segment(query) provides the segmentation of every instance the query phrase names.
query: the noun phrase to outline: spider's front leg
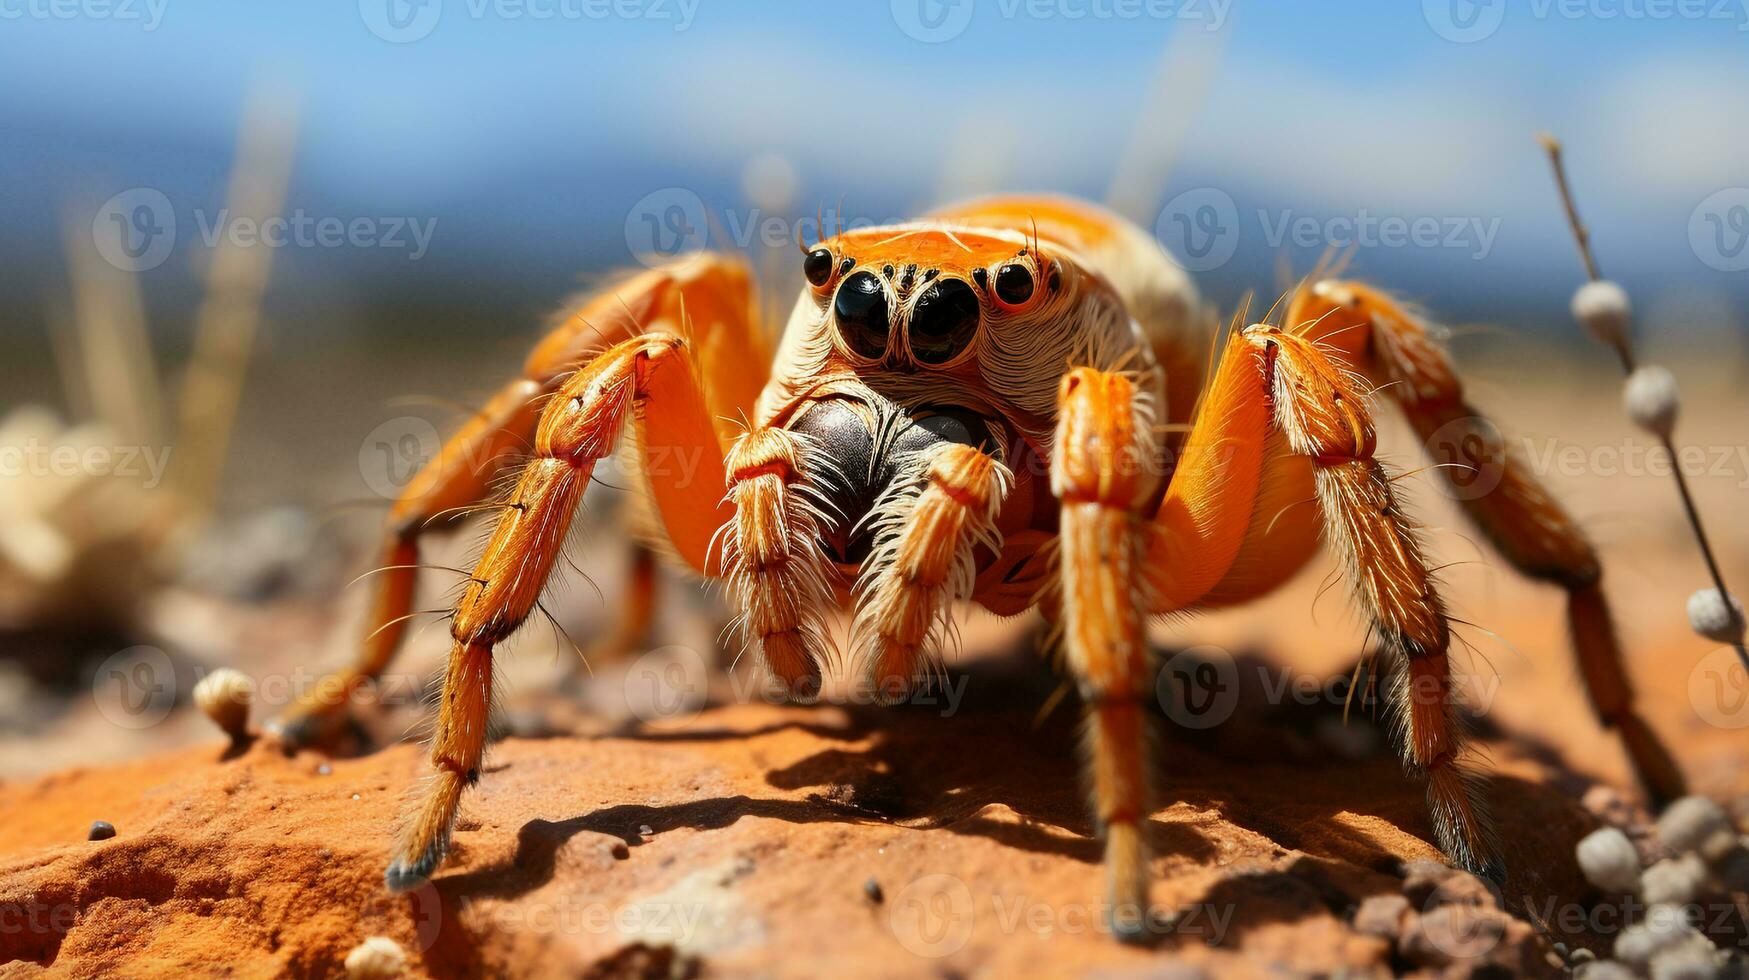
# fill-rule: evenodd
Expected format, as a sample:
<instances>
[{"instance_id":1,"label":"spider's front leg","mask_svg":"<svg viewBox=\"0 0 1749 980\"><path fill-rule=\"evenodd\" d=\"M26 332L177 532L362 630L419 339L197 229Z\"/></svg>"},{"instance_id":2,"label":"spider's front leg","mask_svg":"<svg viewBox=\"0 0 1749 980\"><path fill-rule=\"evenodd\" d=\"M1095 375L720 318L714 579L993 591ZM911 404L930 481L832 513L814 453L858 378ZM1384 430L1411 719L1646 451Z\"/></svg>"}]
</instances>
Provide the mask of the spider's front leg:
<instances>
[{"instance_id":1,"label":"spider's front leg","mask_svg":"<svg viewBox=\"0 0 1749 980\"><path fill-rule=\"evenodd\" d=\"M651 498L673 546L694 568L708 575L718 571L709 558L712 535L734 515L721 493L725 480L721 446L686 342L670 334L652 333L616 344L566 381L542 411L531 458L524 466L454 612L451 627L453 641L441 698L440 716L431 747L432 776L404 828L384 878L393 890L409 888L430 875L443 860L463 792L478 779L487 735L494 647L516 630L533 609L548 578L597 461L610 454L628 421L636 420Z\"/></svg>"},{"instance_id":2,"label":"spider's front leg","mask_svg":"<svg viewBox=\"0 0 1749 980\"><path fill-rule=\"evenodd\" d=\"M1079 368L1066 375L1059 391L1059 416L1051 474L1051 488L1060 503L1060 594L1064 652L1088 714L1095 816L1104 839L1111 928L1120 940L1137 941L1146 938L1149 874L1143 823L1151 813L1148 700L1153 689L1153 671L1144 623L1150 606L1142 576L1151 531L1144 508L1157 489L1160 469L1150 403L1127 375Z\"/></svg>"},{"instance_id":3,"label":"spider's front leg","mask_svg":"<svg viewBox=\"0 0 1749 980\"><path fill-rule=\"evenodd\" d=\"M275 725L290 746L329 742L341 727L355 691L384 673L399 646L410 618L419 568L420 540L427 532L489 505L490 485L512 458L530 448L543 403L577 365L588 363L602 348L656 329L685 332L709 382L704 396L712 418L729 419L750 409L767 375L769 358L755 312L752 275L746 264L730 256L705 253L642 272L597 292L579 304L543 337L525 361L522 377L506 384L415 473L392 506L372 588L370 611L353 663L320 678ZM633 599L604 645L610 649L639 634L649 621L654 565L649 552L639 543L633 555Z\"/></svg>"}]
</instances>

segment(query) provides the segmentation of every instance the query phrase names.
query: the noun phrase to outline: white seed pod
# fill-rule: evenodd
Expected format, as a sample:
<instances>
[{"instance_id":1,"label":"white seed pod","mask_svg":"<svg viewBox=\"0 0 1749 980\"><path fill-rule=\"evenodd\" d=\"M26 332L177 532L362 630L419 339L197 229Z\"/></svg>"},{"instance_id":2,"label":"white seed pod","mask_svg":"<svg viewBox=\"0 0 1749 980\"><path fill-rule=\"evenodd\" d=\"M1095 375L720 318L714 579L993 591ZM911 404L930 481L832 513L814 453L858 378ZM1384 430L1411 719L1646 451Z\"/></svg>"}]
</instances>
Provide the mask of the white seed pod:
<instances>
[{"instance_id":1,"label":"white seed pod","mask_svg":"<svg viewBox=\"0 0 1749 980\"><path fill-rule=\"evenodd\" d=\"M230 668L219 668L206 675L194 688L193 697L200 709L236 743L246 740L249 715L254 693L254 682L245 674Z\"/></svg>"},{"instance_id":2,"label":"white seed pod","mask_svg":"<svg viewBox=\"0 0 1749 980\"><path fill-rule=\"evenodd\" d=\"M373 935L349 952L344 961L347 976L353 980L387 980L401 975L406 966L406 954L393 939Z\"/></svg>"},{"instance_id":3,"label":"white seed pod","mask_svg":"<svg viewBox=\"0 0 1749 980\"><path fill-rule=\"evenodd\" d=\"M1649 965L1649 974L1652 980L1711 980L1723 976L1720 950L1702 935L1696 933L1657 951L1652 955Z\"/></svg>"},{"instance_id":4,"label":"white seed pod","mask_svg":"<svg viewBox=\"0 0 1749 980\"><path fill-rule=\"evenodd\" d=\"M1604 891L1620 894L1631 894L1637 889L1641 871L1640 861L1636 850L1631 842L1621 830L1613 827L1606 827L1593 832L1580 840L1576 848L1576 857L1581 870L1588 881Z\"/></svg>"},{"instance_id":5,"label":"white seed pod","mask_svg":"<svg viewBox=\"0 0 1749 980\"><path fill-rule=\"evenodd\" d=\"M1684 911L1679 907L1668 905L1651 905L1644 920L1624 929L1618 937L1614 949L1616 958L1629 965L1644 970L1657 952L1685 944L1695 938L1706 941L1687 921Z\"/></svg>"},{"instance_id":6,"label":"white seed pod","mask_svg":"<svg viewBox=\"0 0 1749 980\"><path fill-rule=\"evenodd\" d=\"M1595 338L1613 347L1625 350L1629 342L1632 318L1631 303L1625 290L1617 283L1606 279L1584 283L1575 293L1571 302L1572 315Z\"/></svg>"},{"instance_id":7,"label":"white seed pod","mask_svg":"<svg viewBox=\"0 0 1749 980\"><path fill-rule=\"evenodd\" d=\"M1653 364L1636 368L1626 381L1623 393L1624 408L1631 421L1640 428L1657 435L1667 437L1673 432L1680 408L1680 393L1674 376L1665 368Z\"/></svg>"},{"instance_id":8,"label":"white seed pod","mask_svg":"<svg viewBox=\"0 0 1749 980\"><path fill-rule=\"evenodd\" d=\"M1640 896L1650 904L1686 905L1693 902L1704 886L1707 878L1707 866L1697 854L1687 853L1677 857L1659 861L1645 870L1640 879Z\"/></svg>"},{"instance_id":9,"label":"white seed pod","mask_svg":"<svg viewBox=\"0 0 1749 980\"><path fill-rule=\"evenodd\" d=\"M1719 831L1731 829L1730 818L1719 804L1707 797L1691 795L1674 800L1659 816L1655 825L1658 839L1670 852L1679 853L1697 851L1703 842Z\"/></svg>"},{"instance_id":10,"label":"white seed pod","mask_svg":"<svg viewBox=\"0 0 1749 980\"><path fill-rule=\"evenodd\" d=\"M1743 604L1734 596L1722 593L1716 589L1708 588L1699 590L1692 594L1687 601L1687 613L1691 626L1698 635L1720 643L1732 643L1743 639L1745 626L1745 614Z\"/></svg>"}]
</instances>

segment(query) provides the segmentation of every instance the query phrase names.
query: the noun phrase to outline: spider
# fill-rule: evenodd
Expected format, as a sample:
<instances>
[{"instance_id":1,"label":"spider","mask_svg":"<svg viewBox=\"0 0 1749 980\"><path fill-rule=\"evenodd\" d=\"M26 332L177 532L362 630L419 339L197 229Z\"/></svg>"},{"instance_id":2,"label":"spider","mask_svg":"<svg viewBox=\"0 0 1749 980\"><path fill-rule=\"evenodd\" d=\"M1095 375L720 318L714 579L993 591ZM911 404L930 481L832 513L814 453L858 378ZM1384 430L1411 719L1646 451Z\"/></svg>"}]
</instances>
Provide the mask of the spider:
<instances>
[{"instance_id":1,"label":"spider","mask_svg":"<svg viewBox=\"0 0 1749 980\"><path fill-rule=\"evenodd\" d=\"M1619 732L1649 796L1666 801L1684 792L1675 763L1635 710L1591 544L1467 400L1434 328L1384 292L1357 282L1315 277L1289 294L1284 328L1265 321L1230 331L1208 366L1217 331L1189 279L1140 228L1093 205L1058 198L1015 196L972 201L912 223L847 231L802 248L805 285L773 356L744 261L708 252L632 276L583 303L536 347L525 368L417 476L393 509L369 636L357 666L326 679L294 712L284 731L306 737L388 664L412 600L419 531L454 508L494 507L497 520L455 607L428 783L408 816L385 873L389 887L406 889L441 865L464 791L480 778L495 650L534 610L596 464L633 428L650 510L671 554L704 578L726 582L748 648L796 700L817 698L830 648L826 616L851 608L851 667L885 700L899 700L930 668L955 604L969 599L1001 615L1037 606L1058 631L1062 662L1081 693L1111 921L1121 939L1142 938L1151 860L1142 829L1157 800L1148 734L1155 668L1144 632L1150 618L1241 603L1283 584L1328 540L1389 662L1388 692L1407 770L1424 781L1436 842L1457 865L1498 880L1505 874L1452 692L1449 620L1416 526L1375 449L1374 392L1386 394L1423 438L1445 478L1491 466L1498 481L1487 494L1462 494L1469 514L1513 566L1565 588L1576 659L1599 718ZM490 479L509 466L515 486L494 503Z\"/></svg>"}]
</instances>

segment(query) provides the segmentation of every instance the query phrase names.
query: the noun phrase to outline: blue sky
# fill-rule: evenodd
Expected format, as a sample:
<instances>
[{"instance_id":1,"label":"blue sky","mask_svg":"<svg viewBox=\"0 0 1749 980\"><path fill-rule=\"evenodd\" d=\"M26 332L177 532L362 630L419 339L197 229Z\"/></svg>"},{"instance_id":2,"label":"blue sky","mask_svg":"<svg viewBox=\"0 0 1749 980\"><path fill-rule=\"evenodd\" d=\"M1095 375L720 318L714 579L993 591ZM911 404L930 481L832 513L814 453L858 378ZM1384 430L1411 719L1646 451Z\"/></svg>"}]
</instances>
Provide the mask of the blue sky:
<instances>
[{"instance_id":1,"label":"blue sky","mask_svg":"<svg viewBox=\"0 0 1749 980\"><path fill-rule=\"evenodd\" d=\"M1301 270L1368 220L1418 221L1438 234L1419 242L1361 241L1357 270L1471 318L1498 306L1558 314L1577 269L1533 134L1544 128L1561 134L1604 267L1646 297L1706 295L1739 315L1749 304L1739 239L1748 233L1749 143L1749 0L1365 0L1343 4L1197 0L874 0L837 4L684 0L372 0L226 3L191 0L0 0L0 253L12 268L47 275L60 258L59 227L120 190L162 189L186 224L220 208L242 108L251 90L289 93L301 119L289 207L346 219L367 216L436 221L430 251L416 262L384 249L286 249L274 272L282 288L367 304L376 293L474 285L526 295L528 308L546 308L588 271L629 263L637 202L674 187L694 196L715 226L755 218L743 180L753 159L794 174L793 212L844 201L846 215L882 218L910 213L957 189L1050 189L1103 198L1121 166L1142 177L1129 209L1149 228L1172 201L1231 203L1232 258L1200 273L1215 297L1230 301L1244 286L1273 289L1281 255ZM200 262L201 244L182 234L172 258L145 278L172 294ZM14 280L9 297L41 293Z\"/></svg>"}]
</instances>

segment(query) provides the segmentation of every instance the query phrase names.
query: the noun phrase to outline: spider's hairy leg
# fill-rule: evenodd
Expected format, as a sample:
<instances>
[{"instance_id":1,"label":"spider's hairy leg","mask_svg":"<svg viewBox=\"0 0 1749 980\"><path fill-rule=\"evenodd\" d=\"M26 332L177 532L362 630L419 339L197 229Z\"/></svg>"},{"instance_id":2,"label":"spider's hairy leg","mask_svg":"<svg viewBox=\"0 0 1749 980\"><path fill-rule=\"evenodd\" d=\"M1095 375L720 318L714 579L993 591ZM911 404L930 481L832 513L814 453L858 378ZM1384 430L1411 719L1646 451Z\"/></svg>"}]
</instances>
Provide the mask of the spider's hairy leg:
<instances>
[{"instance_id":1,"label":"spider's hairy leg","mask_svg":"<svg viewBox=\"0 0 1749 980\"><path fill-rule=\"evenodd\" d=\"M882 701L900 701L910 688L933 633L939 646L952 601L969 598L973 587L975 549L981 546L1000 554L1002 542L995 522L1013 479L1004 466L974 446L944 441L914 455L871 516L875 541L859 584L856 620L852 633L858 640L859 665Z\"/></svg>"},{"instance_id":2,"label":"spider's hairy leg","mask_svg":"<svg viewBox=\"0 0 1749 980\"><path fill-rule=\"evenodd\" d=\"M689 336L706 378L705 399L714 419L731 419L751 407L769 370L767 344L759 327L750 268L738 258L707 253L640 273L603 289L574 305L528 356L521 377L505 385L412 477L393 505L375 573L367 580L373 592L355 662L318 680L275 726L290 745L326 742L337 733L355 690L386 671L407 630L418 576L419 538L486 506L496 476L532 444L541 399L556 390L567 373L607 346L661 328ZM614 636L639 636L650 607L645 603L631 605ZM719 435L726 434L727 422L718 422Z\"/></svg>"},{"instance_id":3,"label":"spider's hairy leg","mask_svg":"<svg viewBox=\"0 0 1749 980\"><path fill-rule=\"evenodd\" d=\"M1450 675L1448 618L1421 546L1419 527L1404 513L1385 467L1374 457L1375 430L1360 380L1308 339L1259 324L1232 337L1192 432L1185 465L1176 472L1160 509L1160 530L1150 562L1160 612L1236 600L1272 587L1283 573L1261 574L1256 556L1269 555L1295 569L1312 553L1311 526L1319 516L1362 609L1397 661L1388 694L1403 736L1401 749L1407 768L1424 779L1437 842L1450 857L1471 871L1498 879L1502 873L1488 815L1466 762L1462 721ZM1308 508L1260 503L1270 495L1316 501Z\"/></svg>"},{"instance_id":4,"label":"spider's hairy leg","mask_svg":"<svg viewBox=\"0 0 1749 980\"><path fill-rule=\"evenodd\" d=\"M722 570L741 612L740 631L769 674L781 683L789 696L806 701L819 695L822 673L820 658L829 650L823 617L832 599L835 574L820 545L821 531L831 519L826 492L819 483L830 475L810 468L804 460L813 459L823 467L830 462L804 436L779 428L758 428L743 435L730 450L726 465L734 518L723 529Z\"/></svg>"},{"instance_id":5,"label":"spider's hairy leg","mask_svg":"<svg viewBox=\"0 0 1749 980\"><path fill-rule=\"evenodd\" d=\"M1060 596L1064 653L1086 707L1095 815L1105 840L1105 863L1114 934L1129 942L1145 938L1150 869L1142 825L1151 813L1148 710L1154 679L1144 622L1150 603L1142 583L1151 525L1143 509L1157 487L1160 468L1153 455L1152 412L1132 380L1125 375L1078 367L1066 375L1059 391L1059 414L1051 476L1052 491L1060 503Z\"/></svg>"},{"instance_id":6,"label":"spider's hairy leg","mask_svg":"<svg viewBox=\"0 0 1749 980\"><path fill-rule=\"evenodd\" d=\"M1602 566L1583 530L1533 474L1524 453L1467 400L1461 381L1435 330L1383 291L1357 282L1324 280L1297 291L1289 311L1289 324L1316 324L1307 335L1329 339L1327 349L1362 371L1399 406L1468 515L1501 554L1526 576L1559 585L1567 591L1570 640L1592 705L1602 725L1618 730L1637 776L1654 803L1661 806L1687 793L1684 779L1671 754L1638 711L1611 613L1601 588Z\"/></svg>"},{"instance_id":7,"label":"spider's hairy leg","mask_svg":"<svg viewBox=\"0 0 1749 980\"><path fill-rule=\"evenodd\" d=\"M420 535L451 513L466 510L487 496L493 477L512 455L524 451L534 431L542 385L532 379L520 378L504 386L414 475L393 504L372 584L373 591L364 635L353 663L318 679L274 725L291 746L325 742L337 733L355 691L385 672L408 627L418 572Z\"/></svg>"},{"instance_id":8,"label":"spider's hairy leg","mask_svg":"<svg viewBox=\"0 0 1749 980\"><path fill-rule=\"evenodd\" d=\"M597 461L611 453L628 421L635 419L651 495L675 550L708 575L714 570L708 558L712 533L732 516L719 496L724 477L718 438L685 342L669 334L652 334L619 343L567 380L543 410L535 435L533 458L523 467L454 612L451 627L453 640L431 752L433 773L404 828L384 878L393 890L408 888L434 871L445 854L462 793L477 779L488 733L493 648L517 629L532 611L545 585ZM660 460L661 451L693 454L698 466L681 467Z\"/></svg>"}]
</instances>

